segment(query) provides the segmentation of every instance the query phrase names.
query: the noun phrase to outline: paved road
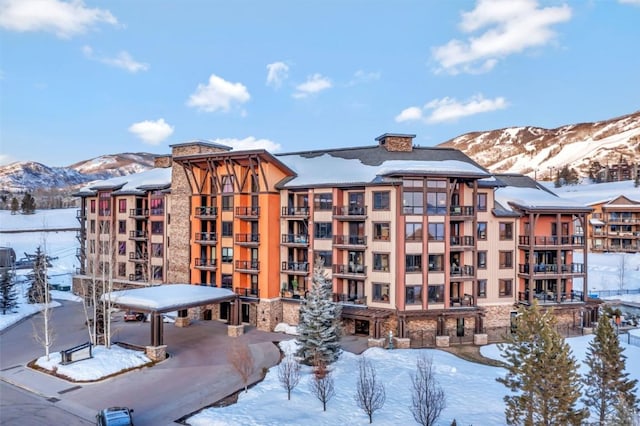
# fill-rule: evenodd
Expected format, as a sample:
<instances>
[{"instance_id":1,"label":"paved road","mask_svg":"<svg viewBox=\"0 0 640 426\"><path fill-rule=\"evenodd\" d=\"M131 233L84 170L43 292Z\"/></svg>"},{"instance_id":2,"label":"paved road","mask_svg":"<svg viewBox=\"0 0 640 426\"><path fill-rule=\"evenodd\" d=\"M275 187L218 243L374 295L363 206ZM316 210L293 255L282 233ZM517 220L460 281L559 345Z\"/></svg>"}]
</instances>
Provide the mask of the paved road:
<instances>
[{"instance_id":1,"label":"paved road","mask_svg":"<svg viewBox=\"0 0 640 426\"><path fill-rule=\"evenodd\" d=\"M169 323L165 324L165 342L168 346L169 358L153 367L134 371L96 383L72 383L26 368L27 363L43 354L43 348L34 341L32 320L26 320L0 333L0 379L29 391L40 401L56 400L54 407L64 407L58 414L71 416L63 424L83 424L74 422L82 419L91 422L99 409L115 405L125 405L135 409L134 418L137 426L173 424L178 419L218 400L242 388L241 379L227 361L227 351L232 340L227 335L226 325L217 321L199 321L186 328L179 328ZM54 309L52 321L56 335L52 351L58 351L88 340L81 303L63 301L61 307ZM279 361L279 352L274 342L290 337L277 333L263 333L250 328L238 339L249 344L254 360L254 373L249 382L259 380L262 369L271 367ZM128 322L114 322L114 340L147 346L150 336L150 327L148 323ZM38 425L37 413L25 412L25 421L34 421ZM5 397L3 392L1 401L4 406Z\"/></svg>"}]
</instances>

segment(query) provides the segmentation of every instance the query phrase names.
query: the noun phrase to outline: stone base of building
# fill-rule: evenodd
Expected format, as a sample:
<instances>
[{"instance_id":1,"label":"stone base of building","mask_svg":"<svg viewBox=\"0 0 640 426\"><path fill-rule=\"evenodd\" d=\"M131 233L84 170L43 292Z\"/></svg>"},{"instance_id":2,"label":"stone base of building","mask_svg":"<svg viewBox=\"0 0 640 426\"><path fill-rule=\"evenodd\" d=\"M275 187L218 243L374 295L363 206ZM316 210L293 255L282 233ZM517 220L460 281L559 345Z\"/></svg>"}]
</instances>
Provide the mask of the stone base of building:
<instances>
[{"instance_id":1,"label":"stone base of building","mask_svg":"<svg viewBox=\"0 0 640 426\"><path fill-rule=\"evenodd\" d=\"M231 337L238 337L244 334L244 325L228 325L227 328L228 336Z\"/></svg>"},{"instance_id":2,"label":"stone base of building","mask_svg":"<svg viewBox=\"0 0 640 426\"><path fill-rule=\"evenodd\" d=\"M488 335L486 334L474 334L474 345L480 346L483 345L487 345L488 343Z\"/></svg>"},{"instance_id":3,"label":"stone base of building","mask_svg":"<svg viewBox=\"0 0 640 426\"><path fill-rule=\"evenodd\" d=\"M257 313L256 324L256 328L261 331L273 331L276 325L281 322L287 322L283 320L283 304L280 298L276 298L274 299L261 299L257 305L256 309Z\"/></svg>"},{"instance_id":4,"label":"stone base of building","mask_svg":"<svg viewBox=\"0 0 640 426\"><path fill-rule=\"evenodd\" d=\"M167 352L166 351L167 345L161 345L159 346L146 346L145 351L146 355L154 362L159 362L165 360L167 356Z\"/></svg>"},{"instance_id":5,"label":"stone base of building","mask_svg":"<svg viewBox=\"0 0 640 426\"><path fill-rule=\"evenodd\" d=\"M373 348L371 347L381 348L385 348L385 347L387 343L387 339L381 338L382 339L377 339L369 338L368 341L368 347Z\"/></svg>"},{"instance_id":6,"label":"stone base of building","mask_svg":"<svg viewBox=\"0 0 640 426\"><path fill-rule=\"evenodd\" d=\"M449 347L450 345L450 340L449 336L436 336L436 347Z\"/></svg>"},{"instance_id":7,"label":"stone base of building","mask_svg":"<svg viewBox=\"0 0 640 426\"><path fill-rule=\"evenodd\" d=\"M393 342L394 348L399 349L409 349L410 347L410 339L408 338L403 338L393 337Z\"/></svg>"},{"instance_id":8,"label":"stone base of building","mask_svg":"<svg viewBox=\"0 0 640 426\"><path fill-rule=\"evenodd\" d=\"M175 319L175 323L174 323L176 327L188 327L190 324L190 318L188 317L178 317L176 318Z\"/></svg>"}]
</instances>

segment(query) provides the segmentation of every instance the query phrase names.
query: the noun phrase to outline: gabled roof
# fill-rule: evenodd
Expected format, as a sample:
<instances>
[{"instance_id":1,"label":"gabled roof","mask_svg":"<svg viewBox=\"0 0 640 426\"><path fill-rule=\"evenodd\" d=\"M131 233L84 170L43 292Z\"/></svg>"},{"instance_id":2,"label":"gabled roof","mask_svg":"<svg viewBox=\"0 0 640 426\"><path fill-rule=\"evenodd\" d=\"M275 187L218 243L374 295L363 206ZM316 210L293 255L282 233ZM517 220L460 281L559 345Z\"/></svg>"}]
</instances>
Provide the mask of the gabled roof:
<instances>
[{"instance_id":1,"label":"gabled roof","mask_svg":"<svg viewBox=\"0 0 640 426\"><path fill-rule=\"evenodd\" d=\"M172 168L155 168L146 171L125 176L116 177L97 182L94 182L80 189L74 196L82 197L95 195L99 191L112 191L112 195L125 195L129 194L136 195L142 195L150 191L165 190L170 187Z\"/></svg>"},{"instance_id":2,"label":"gabled roof","mask_svg":"<svg viewBox=\"0 0 640 426\"><path fill-rule=\"evenodd\" d=\"M640 202L632 200L627 197L623 195L617 197L602 205L602 209L611 208L640 208Z\"/></svg>"}]
</instances>

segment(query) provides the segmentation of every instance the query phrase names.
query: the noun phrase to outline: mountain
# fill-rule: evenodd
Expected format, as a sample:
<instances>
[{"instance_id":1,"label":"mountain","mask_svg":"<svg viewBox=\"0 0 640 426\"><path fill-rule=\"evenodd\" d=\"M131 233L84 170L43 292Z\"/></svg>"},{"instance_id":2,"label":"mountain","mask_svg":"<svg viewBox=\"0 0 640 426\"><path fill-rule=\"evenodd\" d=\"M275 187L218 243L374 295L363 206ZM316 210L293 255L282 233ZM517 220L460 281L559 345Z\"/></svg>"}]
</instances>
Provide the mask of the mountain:
<instances>
[{"instance_id":1,"label":"mountain","mask_svg":"<svg viewBox=\"0 0 640 426\"><path fill-rule=\"evenodd\" d=\"M120 154L106 155L73 164L67 167L51 167L35 162L16 162L0 167L0 190L8 192L33 192L41 190L61 190L66 192L92 181L106 179L111 177L122 176L147 170L153 167L155 154L146 153L124 153Z\"/></svg>"},{"instance_id":2,"label":"mountain","mask_svg":"<svg viewBox=\"0 0 640 426\"><path fill-rule=\"evenodd\" d=\"M562 169L565 165L576 170L582 176L588 176L590 163L597 161L602 165L618 163L622 157L629 163L640 163L640 111L631 114L599 122L572 124L552 129L528 126L507 128L481 132L471 132L442 143L440 147L451 147L462 151L478 163L494 173L520 173L547 180L554 170Z\"/></svg>"}]
</instances>

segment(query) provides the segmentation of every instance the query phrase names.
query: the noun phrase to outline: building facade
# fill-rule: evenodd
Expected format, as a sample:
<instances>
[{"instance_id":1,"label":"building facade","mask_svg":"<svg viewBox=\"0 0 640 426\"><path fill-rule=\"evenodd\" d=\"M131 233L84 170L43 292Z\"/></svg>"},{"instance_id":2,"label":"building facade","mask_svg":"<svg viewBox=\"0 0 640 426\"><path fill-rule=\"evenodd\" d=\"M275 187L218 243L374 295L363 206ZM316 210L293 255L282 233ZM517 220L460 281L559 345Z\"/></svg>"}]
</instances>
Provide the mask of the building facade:
<instances>
[{"instance_id":1,"label":"building facade","mask_svg":"<svg viewBox=\"0 0 640 426\"><path fill-rule=\"evenodd\" d=\"M640 251L640 202L632 200L621 195L606 202L597 203L593 205L594 210L590 218L589 224L590 250L594 252L612 252L635 253Z\"/></svg>"}]
</instances>

